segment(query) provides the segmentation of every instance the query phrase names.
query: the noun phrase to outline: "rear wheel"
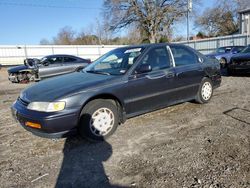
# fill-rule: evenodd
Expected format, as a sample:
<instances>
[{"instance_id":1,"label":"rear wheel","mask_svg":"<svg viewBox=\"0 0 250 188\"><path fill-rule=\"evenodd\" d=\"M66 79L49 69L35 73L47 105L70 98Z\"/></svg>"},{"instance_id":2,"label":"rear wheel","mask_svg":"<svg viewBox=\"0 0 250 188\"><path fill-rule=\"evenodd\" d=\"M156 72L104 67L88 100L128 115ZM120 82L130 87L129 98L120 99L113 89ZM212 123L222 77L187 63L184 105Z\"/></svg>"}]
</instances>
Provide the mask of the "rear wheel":
<instances>
[{"instance_id":1,"label":"rear wheel","mask_svg":"<svg viewBox=\"0 0 250 188\"><path fill-rule=\"evenodd\" d=\"M79 132L81 136L91 140L94 141L102 141L106 139L114 133L117 128L118 124L118 109L114 101L110 100L98 99L91 101L83 108L81 115L81 118L79 128Z\"/></svg>"},{"instance_id":2,"label":"rear wheel","mask_svg":"<svg viewBox=\"0 0 250 188\"><path fill-rule=\"evenodd\" d=\"M210 98L211 99L213 92L213 86L211 80L208 78L203 78L203 79L199 88L199 90L196 97L196 101L201 104L209 102Z\"/></svg>"}]
</instances>

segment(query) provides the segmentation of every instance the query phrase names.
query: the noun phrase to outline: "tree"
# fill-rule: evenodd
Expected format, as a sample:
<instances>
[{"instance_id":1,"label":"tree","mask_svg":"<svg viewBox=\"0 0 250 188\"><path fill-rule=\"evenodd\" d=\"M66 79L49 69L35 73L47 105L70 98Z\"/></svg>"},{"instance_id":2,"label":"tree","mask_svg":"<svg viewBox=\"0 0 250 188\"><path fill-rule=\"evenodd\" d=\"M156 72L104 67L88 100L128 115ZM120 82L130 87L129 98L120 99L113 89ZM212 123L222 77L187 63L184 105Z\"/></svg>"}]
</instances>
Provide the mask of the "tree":
<instances>
[{"instance_id":1,"label":"tree","mask_svg":"<svg viewBox=\"0 0 250 188\"><path fill-rule=\"evenodd\" d=\"M83 33L82 33L78 35L79 36L75 38L74 43L74 44L79 45L98 45L99 43L99 38L95 35L86 35Z\"/></svg>"},{"instance_id":2,"label":"tree","mask_svg":"<svg viewBox=\"0 0 250 188\"><path fill-rule=\"evenodd\" d=\"M63 27L65 28L60 29L60 30L56 37L53 39L54 43L54 44L63 45L69 45L74 43L75 33L75 32L71 27L67 26Z\"/></svg>"},{"instance_id":3,"label":"tree","mask_svg":"<svg viewBox=\"0 0 250 188\"><path fill-rule=\"evenodd\" d=\"M202 15L198 16L196 20L195 21L196 26L200 27L204 32L206 34L209 36L220 36L232 34L238 31L239 28L237 14L238 4L236 0L226 0L222 1L218 2L220 3L215 4L214 8L206 9L208 10L204 11Z\"/></svg>"},{"instance_id":4,"label":"tree","mask_svg":"<svg viewBox=\"0 0 250 188\"><path fill-rule=\"evenodd\" d=\"M115 31L128 26L135 25L140 29L142 34L152 43L159 42L161 38L168 37L168 31L170 31L173 23L181 18L186 13L187 9L187 0L104 0L104 14L105 18L109 23L111 30Z\"/></svg>"},{"instance_id":5,"label":"tree","mask_svg":"<svg viewBox=\"0 0 250 188\"><path fill-rule=\"evenodd\" d=\"M51 44L50 41L44 38L40 40L40 45L47 45Z\"/></svg>"},{"instance_id":6,"label":"tree","mask_svg":"<svg viewBox=\"0 0 250 188\"><path fill-rule=\"evenodd\" d=\"M201 38L206 38L207 37L203 32L199 31L196 35L196 37L200 38L203 39Z\"/></svg>"}]
</instances>

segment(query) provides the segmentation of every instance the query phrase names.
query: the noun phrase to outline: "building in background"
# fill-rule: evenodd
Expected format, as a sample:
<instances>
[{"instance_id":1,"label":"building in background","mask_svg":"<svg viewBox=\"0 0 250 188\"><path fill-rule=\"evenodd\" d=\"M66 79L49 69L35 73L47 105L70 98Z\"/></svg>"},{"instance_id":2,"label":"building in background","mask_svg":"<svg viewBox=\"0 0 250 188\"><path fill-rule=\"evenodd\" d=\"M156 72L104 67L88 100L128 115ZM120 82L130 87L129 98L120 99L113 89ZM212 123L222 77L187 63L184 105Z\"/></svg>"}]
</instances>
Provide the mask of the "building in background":
<instances>
[{"instance_id":1,"label":"building in background","mask_svg":"<svg viewBox=\"0 0 250 188\"><path fill-rule=\"evenodd\" d=\"M240 23L240 34L250 34L250 5L249 0L241 0L240 3L240 7L239 11L240 17L239 15Z\"/></svg>"}]
</instances>

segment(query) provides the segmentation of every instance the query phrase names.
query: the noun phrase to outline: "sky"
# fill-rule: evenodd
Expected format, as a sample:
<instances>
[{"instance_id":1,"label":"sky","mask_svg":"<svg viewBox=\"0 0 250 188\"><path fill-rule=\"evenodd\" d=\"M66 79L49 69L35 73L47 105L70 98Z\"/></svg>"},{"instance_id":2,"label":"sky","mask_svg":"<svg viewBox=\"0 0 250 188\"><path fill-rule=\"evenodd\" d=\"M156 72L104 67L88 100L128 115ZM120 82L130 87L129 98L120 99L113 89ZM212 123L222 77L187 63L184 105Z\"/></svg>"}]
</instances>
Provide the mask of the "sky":
<instances>
[{"instance_id":1,"label":"sky","mask_svg":"<svg viewBox=\"0 0 250 188\"><path fill-rule=\"evenodd\" d=\"M0 45L18 45L25 44L30 45L35 44L39 44L42 38L50 40L55 36L62 27L69 26L79 32L90 27L95 23L97 19L101 20L101 13L103 2L103 0L0 0ZM185 23L175 25L175 36L185 36ZM202 4L198 7L202 11L209 7L211 7L215 0L208 1L206 0L202 0ZM190 29L190 33L195 33L196 31L191 20Z\"/></svg>"}]
</instances>

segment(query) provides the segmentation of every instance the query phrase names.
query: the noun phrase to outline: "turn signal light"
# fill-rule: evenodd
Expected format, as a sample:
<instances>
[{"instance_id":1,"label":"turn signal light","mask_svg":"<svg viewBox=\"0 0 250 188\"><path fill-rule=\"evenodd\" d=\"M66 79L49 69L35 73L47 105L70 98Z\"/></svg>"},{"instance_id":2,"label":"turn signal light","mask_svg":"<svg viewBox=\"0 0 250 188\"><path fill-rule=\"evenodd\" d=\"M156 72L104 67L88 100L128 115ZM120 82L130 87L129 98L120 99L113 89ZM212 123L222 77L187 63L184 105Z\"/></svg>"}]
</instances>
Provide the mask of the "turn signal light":
<instances>
[{"instance_id":1,"label":"turn signal light","mask_svg":"<svg viewBox=\"0 0 250 188\"><path fill-rule=\"evenodd\" d=\"M41 125L37 123L30 122L26 122L25 125L29 127L40 129L41 127Z\"/></svg>"}]
</instances>

